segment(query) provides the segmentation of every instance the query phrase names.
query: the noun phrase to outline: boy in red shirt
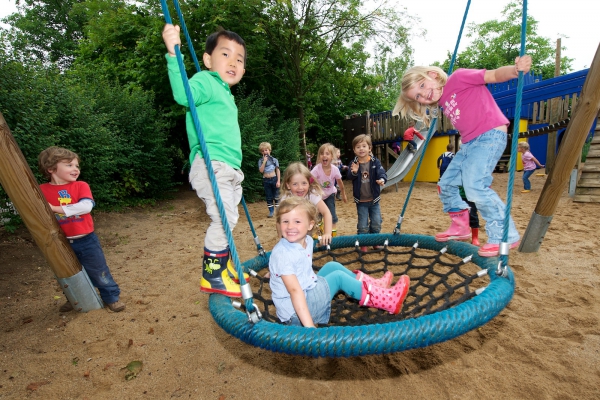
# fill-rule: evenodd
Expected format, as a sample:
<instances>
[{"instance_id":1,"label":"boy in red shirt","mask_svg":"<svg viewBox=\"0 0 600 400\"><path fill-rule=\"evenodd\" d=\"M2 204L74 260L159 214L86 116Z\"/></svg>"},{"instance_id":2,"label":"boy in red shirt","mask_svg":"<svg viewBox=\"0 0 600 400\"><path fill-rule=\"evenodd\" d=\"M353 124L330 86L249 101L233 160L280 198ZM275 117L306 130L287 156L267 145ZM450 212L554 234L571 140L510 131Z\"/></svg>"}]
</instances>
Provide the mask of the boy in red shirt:
<instances>
[{"instance_id":1,"label":"boy in red shirt","mask_svg":"<svg viewBox=\"0 0 600 400\"><path fill-rule=\"evenodd\" d=\"M79 261L85 270L93 285L99 290L101 298L110 310L114 312L119 312L125 310L125 304L119 301L120 290L113 278L108 267L98 238L94 232L94 225L90 212L95 204L88 184L82 181L76 181L80 173L78 155L70 150L54 146L46 149L38 155L38 165L40 172L51 182L40 185L41 190ZM73 310L72 304L68 300L59 310L64 313Z\"/></svg>"},{"instance_id":2,"label":"boy in red shirt","mask_svg":"<svg viewBox=\"0 0 600 400\"><path fill-rule=\"evenodd\" d=\"M409 151L414 152L416 152L417 148L417 143L413 140L415 135L421 139L421 140L425 140L424 138L414 127L415 124L414 121L410 121L409 124L409 128L404 132L403 136L403 140L407 142L408 142Z\"/></svg>"}]
</instances>

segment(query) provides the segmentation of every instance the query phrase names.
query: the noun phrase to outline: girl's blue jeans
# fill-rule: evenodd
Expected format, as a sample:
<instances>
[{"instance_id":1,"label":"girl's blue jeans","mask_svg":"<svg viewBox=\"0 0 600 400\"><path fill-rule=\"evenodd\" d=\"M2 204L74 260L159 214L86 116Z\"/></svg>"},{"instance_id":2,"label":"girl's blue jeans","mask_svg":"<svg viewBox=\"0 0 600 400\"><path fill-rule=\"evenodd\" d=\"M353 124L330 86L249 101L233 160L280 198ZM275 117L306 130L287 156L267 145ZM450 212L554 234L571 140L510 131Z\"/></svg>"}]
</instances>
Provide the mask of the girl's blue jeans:
<instances>
[{"instance_id":1,"label":"girl's blue jeans","mask_svg":"<svg viewBox=\"0 0 600 400\"><path fill-rule=\"evenodd\" d=\"M523 178L524 190L531 190L531 183L529 179L529 178L535 171L535 169L531 170L524 170L523 174Z\"/></svg>"},{"instance_id":2,"label":"girl's blue jeans","mask_svg":"<svg viewBox=\"0 0 600 400\"><path fill-rule=\"evenodd\" d=\"M486 222L486 232L489 244L497 244L501 242L504 228L505 206L501 199L491 187L493 179L492 174L497 163L506 148L507 134L502 131L493 129L462 145L440 180L438 184L439 194L445 212L462 210L468 208L467 203L460 196L459 187L463 186L467 198L475 204L482 217ZM508 244L518 241L520 237L512 218L510 216L509 223Z\"/></svg>"},{"instance_id":3,"label":"girl's blue jeans","mask_svg":"<svg viewBox=\"0 0 600 400\"><path fill-rule=\"evenodd\" d=\"M69 242L76 256L86 272L91 282L100 292L100 296L105 303L113 303L119 300L120 289L111 274L98 238L96 234L93 232L79 239L68 239Z\"/></svg>"}]
</instances>

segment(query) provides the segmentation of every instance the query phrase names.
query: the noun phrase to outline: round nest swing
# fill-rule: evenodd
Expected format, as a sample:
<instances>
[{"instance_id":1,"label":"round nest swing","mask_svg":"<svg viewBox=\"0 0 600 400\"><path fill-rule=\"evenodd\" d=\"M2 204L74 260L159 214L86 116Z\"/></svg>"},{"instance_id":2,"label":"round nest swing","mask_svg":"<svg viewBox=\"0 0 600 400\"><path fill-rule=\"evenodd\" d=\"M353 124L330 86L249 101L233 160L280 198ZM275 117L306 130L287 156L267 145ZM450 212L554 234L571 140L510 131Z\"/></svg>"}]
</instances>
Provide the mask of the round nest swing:
<instances>
[{"instance_id":1,"label":"round nest swing","mask_svg":"<svg viewBox=\"0 0 600 400\"><path fill-rule=\"evenodd\" d=\"M379 234L335 237L330 247L315 247L313 262L315 271L329 261L338 261L351 270L359 269L368 274L378 277L390 269L395 277L408 273L412 285L399 315L392 315L384 311L359 306L357 301L339 293L333 298L330 323L315 329L284 325L278 322L270 295L268 280L259 276L251 281L255 307L262 313L262 321L252 324L244 311L236 309L229 298L216 294L210 296L209 307L214 319L225 331L249 344L276 352L317 357L345 357L392 353L427 346L454 338L486 323L502 311L511 300L514 290L514 276L507 266L506 277L497 276L498 259L477 256L477 247L470 244L454 241L439 243L429 236L405 234ZM242 265L249 270L258 271L268 267L270 253L247 261ZM361 252L360 246L371 246L384 245L382 249Z\"/></svg>"}]
</instances>

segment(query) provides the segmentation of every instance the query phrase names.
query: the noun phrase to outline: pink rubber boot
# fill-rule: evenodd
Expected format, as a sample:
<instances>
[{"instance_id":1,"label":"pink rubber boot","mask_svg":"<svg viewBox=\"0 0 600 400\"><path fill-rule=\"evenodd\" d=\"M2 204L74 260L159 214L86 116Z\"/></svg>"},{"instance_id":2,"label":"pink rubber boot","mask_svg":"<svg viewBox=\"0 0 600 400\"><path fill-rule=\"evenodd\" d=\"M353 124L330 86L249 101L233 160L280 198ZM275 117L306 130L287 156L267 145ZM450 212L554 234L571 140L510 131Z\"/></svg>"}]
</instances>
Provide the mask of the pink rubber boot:
<instances>
[{"instance_id":1,"label":"pink rubber boot","mask_svg":"<svg viewBox=\"0 0 600 400\"><path fill-rule=\"evenodd\" d=\"M472 244L476 246L480 246L479 237L478 239L479 228L473 228L471 229L472 237Z\"/></svg>"},{"instance_id":2,"label":"pink rubber boot","mask_svg":"<svg viewBox=\"0 0 600 400\"><path fill-rule=\"evenodd\" d=\"M391 314L399 314L403 302L407 296L410 285L410 278L406 275L402 275L397 283L392 288L384 288L363 282L363 288L361 298L359 302L361 306L377 308L387 311Z\"/></svg>"},{"instance_id":3,"label":"pink rubber boot","mask_svg":"<svg viewBox=\"0 0 600 400\"><path fill-rule=\"evenodd\" d=\"M369 284L373 284L380 287L385 288L389 288L393 279L393 274L391 271L387 271L382 277L377 279L370 276L366 274L359 270L352 271L356 274L356 279L362 282Z\"/></svg>"},{"instance_id":4,"label":"pink rubber boot","mask_svg":"<svg viewBox=\"0 0 600 400\"><path fill-rule=\"evenodd\" d=\"M435 235L435 240L439 242L443 242L451 240L467 240L471 239L471 230L469 226L469 209L465 209L457 212L449 212L450 217L452 221L451 225L445 232L439 233Z\"/></svg>"}]
</instances>

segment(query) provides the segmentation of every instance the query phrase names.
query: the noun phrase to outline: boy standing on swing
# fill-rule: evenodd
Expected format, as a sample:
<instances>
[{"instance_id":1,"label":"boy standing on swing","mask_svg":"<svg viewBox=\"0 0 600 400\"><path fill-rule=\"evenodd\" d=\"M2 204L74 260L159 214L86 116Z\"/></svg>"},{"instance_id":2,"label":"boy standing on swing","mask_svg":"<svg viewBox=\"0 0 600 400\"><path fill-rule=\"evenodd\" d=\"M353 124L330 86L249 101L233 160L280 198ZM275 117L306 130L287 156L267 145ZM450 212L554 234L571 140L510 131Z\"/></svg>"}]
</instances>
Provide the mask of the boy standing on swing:
<instances>
[{"instance_id":1,"label":"boy standing on swing","mask_svg":"<svg viewBox=\"0 0 600 400\"><path fill-rule=\"evenodd\" d=\"M242 182L245 174L240 170L242 161L241 136L238 121L238 111L230 88L240 82L245 72L246 48L244 40L237 34L230 31L222 30L211 34L207 39L202 61L207 69L197 73L189 79L189 84L210 158L231 231L236 226L239 217L238 206L242 197ZM199 290L209 293L220 293L230 297L241 297L239 281L237 274L230 260L228 241L223 226L196 130L194 125L175 53L175 46L181 44L179 27L167 23L161 33L168 52L166 56L168 73L175 101L179 104L187 108L186 117L187 134L190 150L190 167L189 180L191 185L206 206L206 211L211 220L205 235L203 269Z\"/></svg>"}]
</instances>

